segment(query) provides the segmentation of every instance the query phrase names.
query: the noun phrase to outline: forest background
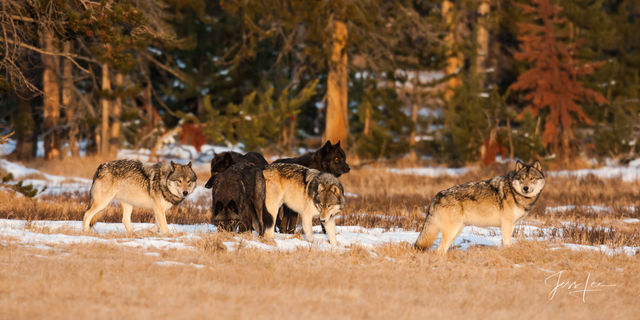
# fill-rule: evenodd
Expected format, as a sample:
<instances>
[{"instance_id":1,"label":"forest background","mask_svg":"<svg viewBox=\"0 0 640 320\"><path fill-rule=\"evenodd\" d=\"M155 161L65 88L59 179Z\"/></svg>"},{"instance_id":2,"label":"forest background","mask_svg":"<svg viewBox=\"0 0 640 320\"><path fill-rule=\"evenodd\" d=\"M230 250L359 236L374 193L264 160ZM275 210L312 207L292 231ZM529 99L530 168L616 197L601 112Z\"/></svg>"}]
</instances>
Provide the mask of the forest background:
<instances>
[{"instance_id":1,"label":"forest background","mask_svg":"<svg viewBox=\"0 0 640 320\"><path fill-rule=\"evenodd\" d=\"M198 149L202 144L243 145L245 150L281 153L316 147L326 140L340 141L352 156L364 159L427 159L457 167L474 162L489 164L500 158L542 159L568 165L579 159L608 159L624 163L636 157L640 126L640 3L632 0L502 0L422 1L342 0L320 1L292 0L232 1L176 0L100 1L78 0L0 0L0 136L11 135L17 145L11 157L27 161L37 156L38 141L42 141L45 159L75 157L86 154L109 155L124 147L152 149L167 137L174 136Z\"/></svg>"}]
</instances>

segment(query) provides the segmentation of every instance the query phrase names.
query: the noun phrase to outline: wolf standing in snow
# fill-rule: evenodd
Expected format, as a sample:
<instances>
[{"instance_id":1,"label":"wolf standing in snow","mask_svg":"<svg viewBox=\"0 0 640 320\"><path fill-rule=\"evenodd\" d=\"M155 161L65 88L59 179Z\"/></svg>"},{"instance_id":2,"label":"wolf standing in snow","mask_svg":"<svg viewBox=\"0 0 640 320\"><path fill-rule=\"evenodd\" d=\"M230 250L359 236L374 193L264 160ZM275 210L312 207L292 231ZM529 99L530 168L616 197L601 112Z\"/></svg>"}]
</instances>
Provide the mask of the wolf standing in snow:
<instances>
[{"instance_id":1,"label":"wolf standing in snow","mask_svg":"<svg viewBox=\"0 0 640 320\"><path fill-rule=\"evenodd\" d=\"M228 164L225 168L212 175L210 180L212 192L212 223L222 230L243 232L253 230L257 231L259 235L263 235L264 231L263 213L265 198L265 180L261 168L257 166L253 162L242 157L238 157L237 163L232 159L233 155L225 152L222 160L216 162L224 162Z\"/></svg>"},{"instance_id":2,"label":"wolf standing in snow","mask_svg":"<svg viewBox=\"0 0 640 320\"><path fill-rule=\"evenodd\" d=\"M274 238L275 221L280 207L285 204L294 211L299 212L302 219L302 225L306 240L313 242L312 220L313 216L320 216L320 220L325 226L329 241L333 245L337 244L335 233L335 216L342 211L345 203L343 187L337 178L329 173L325 173L296 164L282 163L268 165L263 171L266 184L265 206L272 219L269 223L265 223L265 237Z\"/></svg>"},{"instance_id":3,"label":"wolf standing in snow","mask_svg":"<svg viewBox=\"0 0 640 320\"><path fill-rule=\"evenodd\" d=\"M346 154L340 145L340 141L332 145L331 141L327 141L324 146L316 151L309 152L299 157L278 159L273 163L292 163L301 165L313 169L332 174L336 177L340 177L341 175L349 172L350 168L346 161ZM276 223L279 228L281 233L295 233L298 215L297 213L284 205L278 215L278 219Z\"/></svg>"},{"instance_id":4,"label":"wolf standing in snow","mask_svg":"<svg viewBox=\"0 0 640 320\"><path fill-rule=\"evenodd\" d=\"M537 160L532 164L528 164L518 161L514 170L503 176L498 176L488 180L459 185L440 192L435 196L428 210L426 221L416 243L416 247L422 249L429 249L440 231L442 234L442 240L437 250L438 254L445 254L453 241L465 225L492 226L501 226L502 242L505 246L510 245L515 223L528 214L530 210L537 200L545 184L545 177L542 171L541 165Z\"/></svg>"},{"instance_id":5,"label":"wolf standing in snow","mask_svg":"<svg viewBox=\"0 0 640 320\"><path fill-rule=\"evenodd\" d=\"M117 160L101 164L95 173L90 193L91 200L90 205L83 218L83 230L87 233L100 217L100 212L109 204L112 199L116 199L121 205L123 212L122 221L127 231L132 233L133 229L131 225L131 213L134 206L153 210L156 223L155 229L163 233L169 233L165 215L167 210L183 201L195 189L197 176L193 170L190 162L186 166L174 163L160 163L149 165L136 160Z\"/></svg>"}]
</instances>

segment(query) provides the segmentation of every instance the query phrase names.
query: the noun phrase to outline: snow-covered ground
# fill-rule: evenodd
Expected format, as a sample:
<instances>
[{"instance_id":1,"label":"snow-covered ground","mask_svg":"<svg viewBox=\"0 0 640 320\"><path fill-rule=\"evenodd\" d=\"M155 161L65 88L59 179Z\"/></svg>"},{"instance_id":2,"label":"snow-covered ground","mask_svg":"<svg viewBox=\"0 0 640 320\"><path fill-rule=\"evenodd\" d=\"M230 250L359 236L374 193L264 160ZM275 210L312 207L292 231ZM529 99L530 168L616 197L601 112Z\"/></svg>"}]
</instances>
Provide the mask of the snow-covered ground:
<instances>
[{"instance_id":1,"label":"snow-covered ground","mask_svg":"<svg viewBox=\"0 0 640 320\"><path fill-rule=\"evenodd\" d=\"M216 232L216 228L211 225L170 225L171 236L152 236L144 238L136 238L126 235L122 223L98 223L95 229L97 234L82 234L80 221L42 221L0 220L0 237L15 241L24 246L32 246L43 249L65 245L97 243L139 248L143 250L154 249L170 249L187 250L194 249L192 240L200 238L204 234ZM295 236L278 234L274 243L270 244L261 241L255 236L250 239L239 236L223 244L231 250L241 247L288 251L300 248L316 247L322 250L349 250L350 246L356 245L371 249L389 243L414 243L419 233L400 229L387 231L380 228L365 228L357 226L337 226L339 246L335 247L329 245L319 226L315 227L317 242L310 243ZM57 194L65 192L88 192L92 179L51 175L0 158L0 168L13 174L16 179L24 179L24 184L32 184L40 189L47 187L43 194ZM200 153L188 146L179 148L167 147L158 153L166 159L190 160L208 170L209 162L214 153L232 150L241 152L241 145L230 148L204 145ZM640 160L630 162L628 167L609 166L598 169L550 172L550 176L581 176L592 174L605 178L619 177L626 181L640 180ZM472 246L498 246L501 241L499 228L465 227L460 236L454 241L454 246L463 250ZM466 173L467 169L428 168L388 169L390 173L429 176L452 175L461 175ZM606 246L591 246L563 243L558 243L556 248L568 248L574 250L595 250L610 254L624 253L634 255L640 252L640 247L611 248ZM551 240L551 228L542 228L531 225L522 225L518 227L526 240ZM149 161L150 150L121 150L118 158L135 158ZM199 186L187 200L194 201L200 198L209 196L209 191ZM604 214L613 212L613 208L602 206L590 206L583 208ZM575 205L545 208L547 213L551 213L576 209ZM133 225L136 230L150 229L152 224L137 223ZM622 223L637 224L640 220L633 218L621 219ZM4 145L0 151L0 155L8 153L12 146ZM348 193L347 197L358 197L357 194ZM629 206L628 210L635 212L636 208ZM104 233L111 233L110 237L103 237ZM48 231L41 233L42 227ZM437 240L434 247L440 244Z\"/></svg>"},{"instance_id":2,"label":"snow-covered ground","mask_svg":"<svg viewBox=\"0 0 640 320\"><path fill-rule=\"evenodd\" d=\"M183 250L195 250L193 243L204 235L215 233L217 228L211 224L188 225L169 224L170 235L166 236L155 235L142 238L127 235L122 223L97 223L94 228L95 234L81 234L81 221L32 221L0 219L0 235L7 240L14 241L19 245L44 250L55 250L62 246L69 246L77 244L99 244L138 248L142 250L166 250L170 249ZM330 245L326 236L321 233L320 227L316 225L314 243L308 242L295 235L277 234L274 242L268 243L261 241L255 233L251 237L237 235L231 240L223 243L227 249L233 251L240 247L267 250L291 251L301 248L305 249L314 248L321 250L348 251L353 244L370 250L389 243L414 243L418 236L418 232L399 229L386 231L380 228L365 228L357 226L337 226L337 246ZM483 246L492 247L499 246L501 242L500 229L496 227L484 228L469 226L464 228L460 235L453 243L453 247L463 250L473 246ZM564 243L557 243L553 248L568 248L574 250L586 250L599 251L609 255L623 253L631 256L640 253L640 247L630 247L612 248L605 245L593 246ZM523 224L516 227L525 240L551 240L552 229ZM133 223L134 230L139 233L147 232L154 225L147 223ZM432 247L436 248L439 244L439 238Z\"/></svg>"}]
</instances>

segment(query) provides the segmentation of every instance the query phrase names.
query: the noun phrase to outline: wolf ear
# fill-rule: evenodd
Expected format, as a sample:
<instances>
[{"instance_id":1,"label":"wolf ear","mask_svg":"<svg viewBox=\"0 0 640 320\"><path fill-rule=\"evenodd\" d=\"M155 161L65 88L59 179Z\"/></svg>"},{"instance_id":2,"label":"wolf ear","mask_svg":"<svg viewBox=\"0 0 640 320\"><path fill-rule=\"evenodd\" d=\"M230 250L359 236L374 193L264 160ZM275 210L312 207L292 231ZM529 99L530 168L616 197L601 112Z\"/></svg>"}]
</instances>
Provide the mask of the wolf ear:
<instances>
[{"instance_id":1,"label":"wolf ear","mask_svg":"<svg viewBox=\"0 0 640 320\"><path fill-rule=\"evenodd\" d=\"M335 147L340 147L340 141L341 143L340 139L334 146Z\"/></svg>"},{"instance_id":2,"label":"wolf ear","mask_svg":"<svg viewBox=\"0 0 640 320\"><path fill-rule=\"evenodd\" d=\"M323 184L319 184L318 187L317 192L320 193L324 191L325 187Z\"/></svg>"},{"instance_id":3,"label":"wolf ear","mask_svg":"<svg viewBox=\"0 0 640 320\"><path fill-rule=\"evenodd\" d=\"M187 167L192 168L192 162L190 161L187 165Z\"/></svg>"},{"instance_id":4,"label":"wolf ear","mask_svg":"<svg viewBox=\"0 0 640 320\"><path fill-rule=\"evenodd\" d=\"M172 161L170 161L170 162L172 169L173 170L177 169L180 165L176 163L175 163Z\"/></svg>"},{"instance_id":5,"label":"wolf ear","mask_svg":"<svg viewBox=\"0 0 640 320\"><path fill-rule=\"evenodd\" d=\"M335 193L336 195L340 195L342 194L339 186L334 184L334 185L331 186L331 191Z\"/></svg>"},{"instance_id":6,"label":"wolf ear","mask_svg":"<svg viewBox=\"0 0 640 320\"><path fill-rule=\"evenodd\" d=\"M542 171L541 163L537 160L532 164L532 167L539 171Z\"/></svg>"},{"instance_id":7,"label":"wolf ear","mask_svg":"<svg viewBox=\"0 0 640 320\"><path fill-rule=\"evenodd\" d=\"M226 163L230 165L229 166L232 164L233 164L233 159L230 153L225 153L223 160L225 164Z\"/></svg>"},{"instance_id":8,"label":"wolf ear","mask_svg":"<svg viewBox=\"0 0 640 320\"><path fill-rule=\"evenodd\" d=\"M327 140L327 141L319 151L321 152L319 153L326 153L331 149L332 145L330 140Z\"/></svg>"},{"instance_id":9,"label":"wolf ear","mask_svg":"<svg viewBox=\"0 0 640 320\"><path fill-rule=\"evenodd\" d=\"M524 164L521 160L517 160L515 167L515 171L519 171L520 170L524 167Z\"/></svg>"},{"instance_id":10,"label":"wolf ear","mask_svg":"<svg viewBox=\"0 0 640 320\"><path fill-rule=\"evenodd\" d=\"M214 176L210 176L212 177L206 182L205 187L205 188L210 189L212 188L214 180Z\"/></svg>"}]
</instances>

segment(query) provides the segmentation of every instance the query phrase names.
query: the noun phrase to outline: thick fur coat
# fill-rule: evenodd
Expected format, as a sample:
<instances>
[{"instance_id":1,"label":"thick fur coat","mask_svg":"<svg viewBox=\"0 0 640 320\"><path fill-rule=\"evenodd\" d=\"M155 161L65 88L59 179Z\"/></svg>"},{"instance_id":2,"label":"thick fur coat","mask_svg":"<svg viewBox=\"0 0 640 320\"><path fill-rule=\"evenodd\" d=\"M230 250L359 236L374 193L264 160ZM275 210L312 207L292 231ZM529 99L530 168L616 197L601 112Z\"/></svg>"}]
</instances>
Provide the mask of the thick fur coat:
<instances>
[{"instance_id":1,"label":"thick fur coat","mask_svg":"<svg viewBox=\"0 0 640 320\"><path fill-rule=\"evenodd\" d=\"M323 172L331 174L338 177L349 172L350 168L346 161L346 155L344 151L340 146L340 142L333 145L328 140L323 147L315 151L307 153L299 157L279 159L273 163L291 163L300 165ZM279 213L276 224L282 233L294 233L297 224L298 214L286 206L284 206Z\"/></svg>"},{"instance_id":2,"label":"thick fur coat","mask_svg":"<svg viewBox=\"0 0 640 320\"><path fill-rule=\"evenodd\" d=\"M307 241L313 241L312 218L319 215L321 222L325 225L330 244L336 244L335 225L335 216L342 211L345 203L343 187L337 178L331 174L325 173L296 164L276 163L268 166L263 172L266 184L265 205L268 213L274 220L280 207L284 204L301 214L303 231ZM266 224L265 237L270 238L274 237L275 224Z\"/></svg>"},{"instance_id":3,"label":"thick fur coat","mask_svg":"<svg viewBox=\"0 0 640 320\"><path fill-rule=\"evenodd\" d=\"M166 211L173 206L179 204L195 189L197 177L191 166L191 162L186 165L171 163L144 164L136 160L118 160L101 164L95 172L90 193L90 205L84 215L83 222L83 230L88 232L99 218L102 210L114 199L120 203L123 211L123 224L128 232L133 232L131 225L131 213L134 206L153 210L156 223L156 229L163 233L167 233Z\"/></svg>"},{"instance_id":4,"label":"thick fur coat","mask_svg":"<svg viewBox=\"0 0 640 320\"><path fill-rule=\"evenodd\" d=\"M490 226L501 226L503 245L510 245L515 223L528 214L540 195L545 184L545 178L539 161L529 164L518 161L514 170L502 176L498 176L488 180L459 185L440 192L435 196L429 207L425 223L416 243L416 247L423 249L429 249L439 233L442 232L442 239L437 251L441 254L445 254L453 241L465 225Z\"/></svg>"}]
</instances>

